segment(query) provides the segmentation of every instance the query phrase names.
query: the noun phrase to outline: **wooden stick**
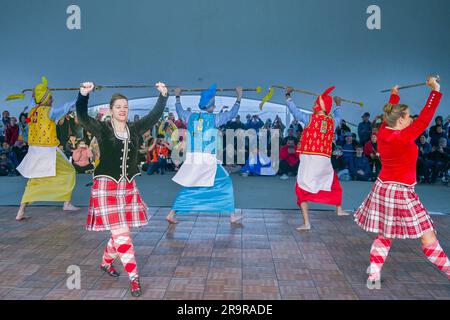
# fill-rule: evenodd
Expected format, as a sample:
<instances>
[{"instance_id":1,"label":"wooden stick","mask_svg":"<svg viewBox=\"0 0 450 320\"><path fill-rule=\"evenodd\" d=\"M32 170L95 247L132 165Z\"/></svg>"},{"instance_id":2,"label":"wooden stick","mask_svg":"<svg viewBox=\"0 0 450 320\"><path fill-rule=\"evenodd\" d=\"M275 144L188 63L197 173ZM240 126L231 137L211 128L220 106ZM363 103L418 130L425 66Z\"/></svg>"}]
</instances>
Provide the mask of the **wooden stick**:
<instances>
[{"instance_id":1,"label":"wooden stick","mask_svg":"<svg viewBox=\"0 0 450 320\"><path fill-rule=\"evenodd\" d=\"M306 90L298 89L293 88L293 91L318 97L320 94L312 92ZM365 106L364 105L364 103L346 99L341 98L341 101L349 103L358 105L361 107ZM287 87L279 85L274 85L271 87L285 90Z\"/></svg>"},{"instance_id":2,"label":"wooden stick","mask_svg":"<svg viewBox=\"0 0 450 320\"><path fill-rule=\"evenodd\" d=\"M422 86L426 86L426 82L421 83L402 86L398 88L399 90L404 89L416 87ZM384 89L386 90L382 90L381 93L384 93L389 92L393 89Z\"/></svg>"},{"instance_id":3,"label":"wooden stick","mask_svg":"<svg viewBox=\"0 0 450 320\"><path fill-rule=\"evenodd\" d=\"M421 83L413 84L401 86L398 88L399 90L404 89L412 88L416 87L425 86L427 85L427 82L423 82ZM432 75L429 77L435 77L437 82L441 81L439 75ZM385 89L380 92L383 93L389 92L393 89Z\"/></svg>"},{"instance_id":4,"label":"wooden stick","mask_svg":"<svg viewBox=\"0 0 450 320\"><path fill-rule=\"evenodd\" d=\"M95 90L110 89L132 89L151 88L155 88L155 86L153 85L95 85ZM51 91L77 91L81 88L79 87L77 88L50 88ZM32 89L26 89L21 92L23 93L27 92L31 92L34 90ZM174 87L176 86L168 86L168 88Z\"/></svg>"},{"instance_id":5,"label":"wooden stick","mask_svg":"<svg viewBox=\"0 0 450 320\"><path fill-rule=\"evenodd\" d=\"M155 86L145 85L120 85L122 86L116 85L96 85L95 88L96 90L109 89L130 89L151 88L155 88ZM194 88L182 88L181 90L185 92L202 92L208 89ZM51 91L77 91L81 88L50 88ZM244 88L243 91L248 92L256 92L260 93L262 90L260 86L255 88ZM218 88L217 91L222 92L235 91L235 88ZM32 92L34 89L26 89L21 92L23 93L28 92ZM178 86L167 86L167 88L175 88Z\"/></svg>"},{"instance_id":6,"label":"wooden stick","mask_svg":"<svg viewBox=\"0 0 450 320\"><path fill-rule=\"evenodd\" d=\"M201 92L206 90L208 89L194 88L181 88L181 91L184 92ZM260 93L262 91L261 87L258 87L254 88L244 88L243 91L246 92L256 92ZM236 88L217 88L217 90L215 91L222 92L231 92L236 91Z\"/></svg>"}]
</instances>

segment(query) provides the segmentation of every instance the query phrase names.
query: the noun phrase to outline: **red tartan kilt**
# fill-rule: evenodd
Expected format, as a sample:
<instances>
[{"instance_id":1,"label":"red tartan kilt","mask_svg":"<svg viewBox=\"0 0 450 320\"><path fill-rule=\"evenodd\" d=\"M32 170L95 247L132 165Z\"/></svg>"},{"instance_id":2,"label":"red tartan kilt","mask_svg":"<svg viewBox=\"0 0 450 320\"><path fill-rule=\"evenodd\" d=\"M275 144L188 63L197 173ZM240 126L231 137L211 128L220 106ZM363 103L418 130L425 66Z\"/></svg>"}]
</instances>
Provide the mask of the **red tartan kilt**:
<instances>
[{"instance_id":1,"label":"red tartan kilt","mask_svg":"<svg viewBox=\"0 0 450 320\"><path fill-rule=\"evenodd\" d=\"M94 183L92 188L87 220L87 230L94 231L102 231L125 227L140 227L148 224L147 211L147 206L142 200L134 179L131 183L124 180L118 183L113 180L102 177L94 179Z\"/></svg>"},{"instance_id":2,"label":"red tartan kilt","mask_svg":"<svg viewBox=\"0 0 450 320\"><path fill-rule=\"evenodd\" d=\"M433 222L429 214L421 202L413 187L390 183L383 183L378 179L374 185L371 192L359 208L355 213L355 221L362 229L379 234L383 234L386 238L411 239L415 239L420 238L425 232L435 230Z\"/></svg>"}]
</instances>

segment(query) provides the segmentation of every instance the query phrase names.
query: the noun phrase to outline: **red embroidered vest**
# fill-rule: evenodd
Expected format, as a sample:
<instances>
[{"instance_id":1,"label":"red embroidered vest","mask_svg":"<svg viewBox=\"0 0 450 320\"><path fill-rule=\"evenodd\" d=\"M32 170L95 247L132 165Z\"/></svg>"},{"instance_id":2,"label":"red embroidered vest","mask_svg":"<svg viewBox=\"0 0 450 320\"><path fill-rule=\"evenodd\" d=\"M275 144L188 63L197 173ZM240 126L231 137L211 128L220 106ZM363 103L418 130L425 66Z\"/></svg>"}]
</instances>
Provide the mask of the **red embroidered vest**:
<instances>
[{"instance_id":1,"label":"red embroidered vest","mask_svg":"<svg viewBox=\"0 0 450 320\"><path fill-rule=\"evenodd\" d=\"M332 146L334 135L334 120L331 116L321 115L317 115L315 114L311 116L310 122L307 127L303 131L300 143L299 150L300 154L308 154L325 156L330 158L332 153Z\"/></svg>"}]
</instances>

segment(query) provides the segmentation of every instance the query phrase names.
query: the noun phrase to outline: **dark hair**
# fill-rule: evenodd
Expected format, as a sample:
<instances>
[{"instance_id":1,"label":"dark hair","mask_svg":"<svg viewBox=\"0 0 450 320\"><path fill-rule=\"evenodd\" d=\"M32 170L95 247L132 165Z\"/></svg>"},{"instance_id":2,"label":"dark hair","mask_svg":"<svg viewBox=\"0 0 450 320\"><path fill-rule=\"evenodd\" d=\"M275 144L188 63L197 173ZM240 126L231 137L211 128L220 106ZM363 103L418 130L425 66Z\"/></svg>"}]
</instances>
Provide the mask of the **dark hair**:
<instances>
[{"instance_id":1,"label":"dark hair","mask_svg":"<svg viewBox=\"0 0 450 320\"><path fill-rule=\"evenodd\" d=\"M160 134L158 134L157 137L157 139L163 139L166 137L164 135Z\"/></svg>"},{"instance_id":2,"label":"dark hair","mask_svg":"<svg viewBox=\"0 0 450 320\"><path fill-rule=\"evenodd\" d=\"M364 148L361 144L357 144L359 145L356 145L355 149L359 149L357 148L361 149L365 149Z\"/></svg>"},{"instance_id":3,"label":"dark hair","mask_svg":"<svg viewBox=\"0 0 450 320\"><path fill-rule=\"evenodd\" d=\"M109 106L111 110L113 106L116 101L119 100L123 99L128 101L128 98L125 96L121 94L118 93L114 94L113 94L111 98Z\"/></svg>"}]
</instances>

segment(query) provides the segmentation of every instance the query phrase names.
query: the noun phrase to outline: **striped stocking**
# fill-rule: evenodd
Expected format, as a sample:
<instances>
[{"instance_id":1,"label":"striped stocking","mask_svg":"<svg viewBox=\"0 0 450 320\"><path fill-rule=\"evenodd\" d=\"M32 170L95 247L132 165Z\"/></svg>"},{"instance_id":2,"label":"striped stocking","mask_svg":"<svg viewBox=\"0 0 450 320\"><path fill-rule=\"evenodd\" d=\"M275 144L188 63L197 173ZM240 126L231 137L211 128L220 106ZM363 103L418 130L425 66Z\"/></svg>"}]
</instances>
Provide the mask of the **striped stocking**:
<instances>
[{"instance_id":1,"label":"striped stocking","mask_svg":"<svg viewBox=\"0 0 450 320\"><path fill-rule=\"evenodd\" d=\"M449 279L450 281L450 262L448 258L444 252L438 241L437 240L433 243L428 245L422 245L423 252L427 256L428 260L438 267L441 271L445 273Z\"/></svg>"},{"instance_id":2,"label":"striped stocking","mask_svg":"<svg viewBox=\"0 0 450 320\"><path fill-rule=\"evenodd\" d=\"M104 252L101 265L107 267L111 265L118 256L113 244L113 240L112 237L111 237L108 242Z\"/></svg>"},{"instance_id":3,"label":"striped stocking","mask_svg":"<svg viewBox=\"0 0 450 320\"><path fill-rule=\"evenodd\" d=\"M131 281L137 278L138 276L137 264L136 264L134 248L131 237L131 234L129 233L125 233L117 235L112 235L114 247L124 267L128 274Z\"/></svg>"},{"instance_id":4,"label":"striped stocking","mask_svg":"<svg viewBox=\"0 0 450 320\"><path fill-rule=\"evenodd\" d=\"M380 279L381 271L382 267L386 260L391 246L392 241L390 239L386 238L380 235L374 240L370 253L370 264L369 281L376 281Z\"/></svg>"}]
</instances>

